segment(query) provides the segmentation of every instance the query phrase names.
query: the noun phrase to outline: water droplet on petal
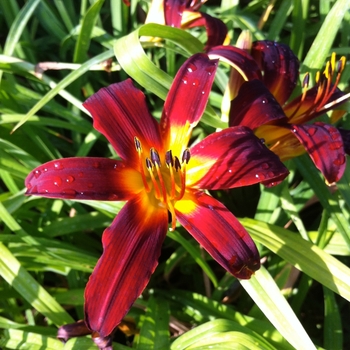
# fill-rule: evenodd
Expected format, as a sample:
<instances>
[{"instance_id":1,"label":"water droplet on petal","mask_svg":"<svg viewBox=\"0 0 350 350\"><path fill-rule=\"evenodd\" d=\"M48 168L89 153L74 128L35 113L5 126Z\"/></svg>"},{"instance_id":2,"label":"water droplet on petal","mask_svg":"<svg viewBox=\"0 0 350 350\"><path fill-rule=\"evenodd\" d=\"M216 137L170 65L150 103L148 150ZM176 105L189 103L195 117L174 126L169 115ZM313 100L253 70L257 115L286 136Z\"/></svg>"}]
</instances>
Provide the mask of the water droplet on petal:
<instances>
[{"instance_id":1,"label":"water droplet on petal","mask_svg":"<svg viewBox=\"0 0 350 350\"><path fill-rule=\"evenodd\" d=\"M100 162L96 161L93 163L93 167L97 169L98 167L99 169L101 165Z\"/></svg>"},{"instance_id":2,"label":"water droplet on petal","mask_svg":"<svg viewBox=\"0 0 350 350\"><path fill-rule=\"evenodd\" d=\"M60 177L56 176L55 178L54 176L53 182L55 186L60 186L62 183L62 179Z\"/></svg>"},{"instance_id":3,"label":"water droplet on petal","mask_svg":"<svg viewBox=\"0 0 350 350\"><path fill-rule=\"evenodd\" d=\"M41 171L39 170L35 170L34 173L35 178L37 178L41 175Z\"/></svg>"},{"instance_id":4,"label":"water droplet on petal","mask_svg":"<svg viewBox=\"0 0 350 350\"><path fill-rule=\"evenodd\" d=\"M198 79L195 79L192 83L193 86L195 86L199 84L199 83Z\"/></svg>"},{"instance_id":5,"label":"water droplet on petal","mask_svg":"<svg viewBox=\"0 0 350 350\"><path fill-rule=\"evenodd\" d=\"M329 144L330 151L331 150L335 150L339 149L343 146L343 142L341 141L336 141Z\"/></svg>"},{"instance_id":6,"label":"water droplet on petal","mask_svg":"<svg viewBox=\"0 0 350 350\"><path fill-rule=\"evenodd\" d=\"M68 183L72 183L75 179L73 176L69 175L68 175L65 180L67 184Z\"/></svg>"},{"instance_id":7,"label":"water droplet on petal","mask_svg":"<svg viewBox=\"0 0 350 350\"><path fill-rule=\"evenodd\" d=\"M63 195L70 196L70 197L74 197L78 194L77 193L74 189L67 189L63 191L62 190Z\"/></svg>"},{"instance_id":8,"label":"water droplet on petal","mask_svg":"<svg viewBox=\"0 0 350 350\"><path fill-rule=\"evenodd\" d=\"M194 64L190 63L187 68L188 72L192 73L193 72L197 70L197 68Z\"/></svg>"},{"instance_id":9,"label":"water droplet on petal","mask_svg":"<svg viewBox=\"0 0 350 350\"><path fill-rule=\"evenodd\" d=\"M345 163L346 159L344 155L345 154L339 154L337 158L337 160L336 158L333 162L334 165L339 166L343 165Z\"/></svg>"},{"instance_id":10,"label":"water droplet on petal","mask_svg":"<svg viewBox=\"0 0 350 350\"><path fill-rule=\"evenodd\" d=\"M110 194L108 197L108 200L115 201L119 200L118 199L118 195L114 194Z\"/></svg>"},{"instance_id":11,"label":"water droplet on petal","mask_svg":"<svg viewBox=\"0 0 350 350\"><path fill-rule=\"evenodd\" d=\"M228 172L231 173L232 173L232 169L229 169Z\"/></svg>"},{"instance_id":12,"label":"water droplet on petal","mask_svg":"<svg viewBox=\"0 0 350 350\"><path fill-rule=\"evenodd\" d=\"M88 183L87 187L88 185L88 188L93 188L94 187L93 183Z\"/></svg>"},{"instance_id":13,"label":"water droplet on petal","mask_svg":"<svg viewBox=\"0 0 350 350\"><path fill-rule=\"evenodd\" d=\"M54 168L57 170L63 169L64 167L62 163L63 162L58 162L60 161L54 163Z\"/></svg>"},{"instance_id":14,"label":"water droplet on petal","mask_svg":"<svg viewBox=\"0 0 350 350\"><path fill-rule=\"evenodd\" d=\"M79 177L77 178L81 178L85 175L84 174L83 172L78 172L77 176Z\"/></svg>"},{"instance_id":15,"label":"water droplet on petal","mask_svg":"<svg viewBox=\"0 0 350 350\"><path fill-rule=\"evenodd\" d=\"M188 78L187 77L183 77L182 80L183 83L186 84L188 83Z\"/></svg>"},{"instance_id":16,"label":"water droplet on petal","mask_svg":"<svg viewBox=\"0 0 350 350\"><path fill-rule=\"evenodd\" d=\"M314 136L317 131L317 128L311 127L308 129L308 132L309 136Z\"/></svg>"},{"instance_id":17,"label":"water droplet on petal","mask_svg":"<svg viewBox=\"0 0 350 350\"><path fill-rule=\"evenodd\" d=\"M29 191L32 187L31 183L28 183L26 186L26 187Z\"/></svg>"},{"instance_id":18,"label":"water droplet on petal","mask_svg":"<svg viewBox=\"0 0 350 350\"><path fill-rule=\"evenodd\" d=\"M261 166L262 169L266 170L270 168L270 165L267 163L262 163Z\"/></svg>"},{"instance_id":19,"label":"water droplet on petal","mask_svg":"<svg viewBox=\"0 0 350 350\"><path fill-rule=\"evenodd\" d=\"M261 101L263 104L267 104L268 102L269 101L265 98L262 98Z\"/></svg>"}]
</instances>

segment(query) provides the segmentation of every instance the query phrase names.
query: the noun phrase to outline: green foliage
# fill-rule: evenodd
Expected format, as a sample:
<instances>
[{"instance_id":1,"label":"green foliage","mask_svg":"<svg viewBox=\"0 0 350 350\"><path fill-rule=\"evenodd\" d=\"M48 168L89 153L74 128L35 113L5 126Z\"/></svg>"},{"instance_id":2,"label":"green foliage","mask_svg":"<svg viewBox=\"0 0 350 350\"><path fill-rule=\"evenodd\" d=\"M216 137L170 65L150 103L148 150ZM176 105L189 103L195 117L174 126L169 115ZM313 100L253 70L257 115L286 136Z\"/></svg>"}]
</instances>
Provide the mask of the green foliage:
<instances>
[{"instance_id":1,"label":"green foliage","mask_svg":"<svg viewBox=\"0 0 350 350\"><path fill-rule=\"evenodd\" d=\"M65 346L56 337L57 327L83 318L83 290L101 252L101 235L124 203L57 200L25 197L24 179L33 168L54 158L81 156L117 156L103 137L93 129L90 116L82 106L84 100L103 86L131 77L145 91L153 115L158 117L175 73L187 56L203 50L206 38L199 29L185 30L153 24L144 24L142 19L149 6L147 1L132 1L129 8L120 0L72 1L7 0L0 2L0 82L0 349L97 349L89 337L69 340ZM350 338L347 325L350 296L350 208L349 165L343 178L336 186L327 187L307 155L287 162L291 175L280 185L273 188L256 187L217 193L223 201L236 215L249 216L240 220L258 244L265 265L251 280L240 282L228 275L179 227L167 236L159 265L148 287L129 312L127 321L133 325L120 327L115 338L114 349L127 349L131 345L138 349L233 349L273 349L350 348ZM221 3L208 1L202 10L220 18L227 24L233 45L243 29L250 29L254 39L271 39L289 44L301 59L301 72L321 70L332 51L349 53L350 1L261 1L239 2L226 0ZM220 64L215 86L205 113L193 136L199 138L227 125L220 118L220 106L228 75L227 66ZM349 128L348 115L337 124ZM343 79L341 88L349 90L348 79ZM254 206L247 193L257 197ZM348 77L350 69L347 64L344 75ZM156 37L160 40L148 41L146 37Z\"/></svg>"}]
</instances>

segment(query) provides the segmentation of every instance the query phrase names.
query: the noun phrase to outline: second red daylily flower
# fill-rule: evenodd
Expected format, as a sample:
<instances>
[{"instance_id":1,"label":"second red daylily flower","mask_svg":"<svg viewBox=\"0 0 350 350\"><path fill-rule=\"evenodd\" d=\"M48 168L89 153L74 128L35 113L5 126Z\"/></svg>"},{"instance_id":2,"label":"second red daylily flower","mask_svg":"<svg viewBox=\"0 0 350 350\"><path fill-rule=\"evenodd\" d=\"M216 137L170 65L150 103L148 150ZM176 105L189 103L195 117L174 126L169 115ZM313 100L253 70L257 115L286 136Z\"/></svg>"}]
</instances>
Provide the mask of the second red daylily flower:
<instances>
[{"instance_id":1,"label":"second red daylily flower","mask_svg":"<svg viewBox=\"0 0 350 350\"><path fill-rule=\"evenodd\" d=\"M344 56L336 65L334 54L328 63L323 74L316 78L317 83L315 87L308 89L308 74L304 80L303 93L291 101L287 102L296 86L299 75L299 61L290 48L286 45L270 41L256 41L251 44L250 51L250 59L246 59L246 64L240 68L239 74L232 74L230 83L232 100L229 118L229 126L242 125L250 127L258 137L263 138L272 151L284 160L300 155L307 151L318 169L322 172L328 184L332 184L340 179L345 169L345 154L342 136L338 129L332 125L321 122L315 122L309 125L310 121L345 102L349 97L337 88L338 83L345 64ZM241 50L235 47L219 46L212 49L209 54L214 57L221 57L236 66L237 57L242 55Z\"/></svg>"},{"instance_id":2,"label":"second red daylily flower","mask_svg":"<svg viewBox=\"0 0 350 350\"><path fill-rule=\"evenodd\" d=\"M165 102L160 124L149 113L144 94L134 87L130 79L102 89L87 100L84 105L92 114L95 128L105 136L119 155L121 160L102 158L69 158L51 161L36 168L26 179L27 194L55 198L109 200L128 201L103 234L103 253L88 282L85 293L85 323L103 339L109 336L125 315L147 284L155 268L168 227L168 217L171 222L170 229L175 230L177 219L209 253L215 260L236 277L244 279L249 278L260 266L259 254L251 238L231 212L222 204L201 190L226 189L258 183L269 185L280 182L289 173L275 155L266 148L250 129L243 127L234 127L212 134L188 149L192 129L199 121L205 108L217 68L217 60L211 60L205 54L196 54L187 60L176 76Z\"/></svg>"},{"instance_id":3,"label":"second red daylily flower","mask_svg":"<svg viewBox=\"0 0 350 350\"><path fill-rule=\"evenodd\" d=\"M223 44L229 41L227 26L219 19L202 12L198 11L199 9L206 0L202 1L192 0L152 0L150 9L146 19L146 23L157 23L184 29L198 27L205 27L207 34L207 38L206 49L209 49L210 47Z\"/></svg>"}]
</instances>

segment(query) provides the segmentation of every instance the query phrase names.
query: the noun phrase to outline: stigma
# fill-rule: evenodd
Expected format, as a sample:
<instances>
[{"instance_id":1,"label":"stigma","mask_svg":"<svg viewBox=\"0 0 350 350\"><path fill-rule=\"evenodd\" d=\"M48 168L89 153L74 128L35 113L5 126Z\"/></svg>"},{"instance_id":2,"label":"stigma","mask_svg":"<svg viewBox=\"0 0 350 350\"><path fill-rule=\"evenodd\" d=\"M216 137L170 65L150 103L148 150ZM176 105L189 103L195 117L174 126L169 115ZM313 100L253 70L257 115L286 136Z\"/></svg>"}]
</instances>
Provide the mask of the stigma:
<instances>
[{"instance_id":1,"label":"stigma","mask_svg":"<svg viewBox=\"0 0 350 350\"><path fill-rule=\"evenodd\" d=\"M185 193L186 187L186 166L189 162L191 157L189 149L185 149L182 154L178 156L173 154L172 150L165 151L165 154L159 154L158 150L152 147L147 153L143 150L141 142L135 135L134 140L135 149L138 154L139 164L139 168L145 190L151 197L155 199L158 205L165 207L170 212L172 220L170 230L175 230L176 222L176 217L174 207L176 201L181 200Z\"/></svg>"}]
</instances>

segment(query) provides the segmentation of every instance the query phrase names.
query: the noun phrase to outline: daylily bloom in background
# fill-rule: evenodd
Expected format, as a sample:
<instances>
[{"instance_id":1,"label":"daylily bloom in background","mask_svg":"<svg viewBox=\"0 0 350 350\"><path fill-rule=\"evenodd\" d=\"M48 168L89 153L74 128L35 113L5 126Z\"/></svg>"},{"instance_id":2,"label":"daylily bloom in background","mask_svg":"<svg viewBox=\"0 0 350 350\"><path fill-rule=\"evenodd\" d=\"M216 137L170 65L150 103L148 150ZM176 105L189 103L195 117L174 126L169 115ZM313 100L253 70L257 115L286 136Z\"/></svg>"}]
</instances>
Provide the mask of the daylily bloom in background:
<instances>
[{"instance_id":1,"label":"daylily bloom in background","mask_svg":"<svg viewBox=\"0 0 350 350\"><path fill-rule=\"evenodd\" d=\"M219 19L198 11L199 9L206 0L152 0L145 23L155 23L184 29L204 26L207 33L207 37L206 50L213 46L229 43L228 31L226 25Z\"/></svg>"},{"instance_id":2,"label":"daylily bloom in background","mask_svg":"<svg viewBox=\"0 0 350 350\"><path fill-rule=\"evenodd\" d=\"M87 327L105 342L146 286L157 264L170 219L170 229L175 230L177 220L207 251L214 259L237 278L248 279L260 266L259 254L253 241L234 215L221 203L202 190L227 189L259 183L270 185L280 183L289 172L276 156L246 127L234 127L212 134L189 148L189 143L192 129L199 121L205 109L217 67L217 60L210 60L206 54L196 54L188 59L178 72L169 91L159 124L149 113L144 94L134 87L130 79L101 89L84 103L85 108L92 114L94 127L105 136L122 160L103 158L68 158L51 161L34 169L26 179L27 194L54 198L127 201L110 226L104 232L102 238L103 252L88 282L85 292L85 320Z\"/></svg>"},{"instance_id":3,"label":"daylily bloom in background","mask_svg":"<svg viewBox=\"0 0 350 350\"><path fill-rule=\"evenodd\" d=\"M242 78L238 81L236 74L230 83L232 100L229 118L229 126L242 125L250 127L258 137L263 138L271 150L283 160L298 156L307 151L318 169L322 172L328 185L338 181L344 173L346 160L341 133L335 126L321 122L314 122L309 125L310 121L345 102L350 96L345 94L337 88L345 63L344 56L336 63L334 54L327 64L323 74L318 74L316 78L316 85L308 90L309 74L305 78L301 95L288 102L299 78L299 61L290 48L286 45L270 41L257 41L252 43L250 50L251 60L245 59L248 64L240 66ZM242 51L237 47L219 46L209 51L210 57L221 58L231 62Z\"/></svg>"}]
</instances>

